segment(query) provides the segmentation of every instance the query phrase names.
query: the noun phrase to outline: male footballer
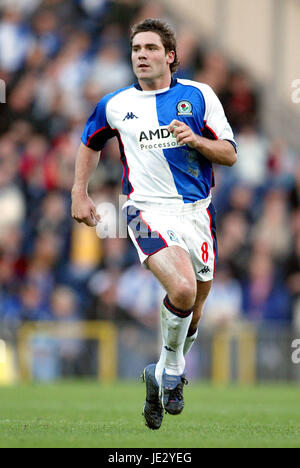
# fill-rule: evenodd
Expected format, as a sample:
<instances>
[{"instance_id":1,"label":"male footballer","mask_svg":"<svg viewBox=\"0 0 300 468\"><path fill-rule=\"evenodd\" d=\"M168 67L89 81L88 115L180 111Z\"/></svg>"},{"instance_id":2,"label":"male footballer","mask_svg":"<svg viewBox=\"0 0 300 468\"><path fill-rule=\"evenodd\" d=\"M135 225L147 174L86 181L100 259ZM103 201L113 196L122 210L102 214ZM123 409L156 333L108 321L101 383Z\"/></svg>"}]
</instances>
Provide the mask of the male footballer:
<instances>
[{"instance_id":1,"label":"male footballer","mask_svg":"<svg viewBox=\"0 0 300 468\"><path fill-rule=\"evenodd\" d=\"M148 19L133 27L131 39L132 65L138 82L128 87L107 95L102 98L86 124L76 162L74 185L72 191L72 215L75 220L94 227L100 220L95 205L88 195L87 189L90 176L98 164L100 152L108 139L117 136L119 143L123 170L122 188L128 199L123 208L127 218L129 234L137 250L141 263L155 275L167 291L161 310L162 348L159 362L146 366L143 375L146 386L146 399L143 413L147 426L151 429L160 429L164 412L174 415L181 413L184 407L183 388L185 382L185 356L197 337L197 329L204 305L212 285L217 258L217 245L214 207L211 202L211 190L214 184L213 163L231 167L237 160L234 137L218 98L208 85L172 77L178 66L175 34L168 25L158 20Z\"/></svg>"}]
</instances>

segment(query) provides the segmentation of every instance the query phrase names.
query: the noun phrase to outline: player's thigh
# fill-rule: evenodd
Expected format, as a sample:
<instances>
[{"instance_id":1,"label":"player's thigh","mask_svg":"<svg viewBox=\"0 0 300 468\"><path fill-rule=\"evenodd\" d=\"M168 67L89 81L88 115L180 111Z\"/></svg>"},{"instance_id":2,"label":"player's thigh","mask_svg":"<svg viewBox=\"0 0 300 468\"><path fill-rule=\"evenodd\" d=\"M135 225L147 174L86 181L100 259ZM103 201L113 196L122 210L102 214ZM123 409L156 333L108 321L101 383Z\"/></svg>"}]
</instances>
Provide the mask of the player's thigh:
<instances>
[{"instance_id":1,"label":"player's thigh","mask_svg":"<svg viewBox=\"0 0 300 468\"><path fill-rule=\"evenodd\" d=\"M187 296L192 297L195 301L197 287L195 274L189 253L179 246L172 246L163 249L147 258L146 262L149 269L158 279L162 284L168 293L170 293L176 296Z\"/></svg>"}]
</instances>

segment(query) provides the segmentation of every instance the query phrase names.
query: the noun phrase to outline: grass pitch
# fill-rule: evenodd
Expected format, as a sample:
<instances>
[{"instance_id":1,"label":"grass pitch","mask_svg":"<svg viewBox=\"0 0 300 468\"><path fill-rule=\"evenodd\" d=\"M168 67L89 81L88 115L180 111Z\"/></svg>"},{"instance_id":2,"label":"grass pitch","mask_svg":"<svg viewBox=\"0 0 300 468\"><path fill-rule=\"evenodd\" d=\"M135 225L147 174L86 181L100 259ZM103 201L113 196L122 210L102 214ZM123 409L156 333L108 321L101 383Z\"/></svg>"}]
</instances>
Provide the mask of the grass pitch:
<instances>
[{"instance_id":1,"label":"grass pitch","mask_svg":"<svg viewBox=\"0 0 300 468\"><path fill-rule=\"evenodd\" d=\"M151 431L145 427L141 414L144 398L144 386L138 382L122 382L111 385L100 385L96 382L73 381L48 385L36 384L0 388L0 447L66 447L147 448L236 447L300 447L300 388L296 386L268 385L247 388L235 386L222 388L193 382L185 388L186 407L182 415L176 416L165 415L162 427L159 431Z\"/></svg>"}]
</instances>

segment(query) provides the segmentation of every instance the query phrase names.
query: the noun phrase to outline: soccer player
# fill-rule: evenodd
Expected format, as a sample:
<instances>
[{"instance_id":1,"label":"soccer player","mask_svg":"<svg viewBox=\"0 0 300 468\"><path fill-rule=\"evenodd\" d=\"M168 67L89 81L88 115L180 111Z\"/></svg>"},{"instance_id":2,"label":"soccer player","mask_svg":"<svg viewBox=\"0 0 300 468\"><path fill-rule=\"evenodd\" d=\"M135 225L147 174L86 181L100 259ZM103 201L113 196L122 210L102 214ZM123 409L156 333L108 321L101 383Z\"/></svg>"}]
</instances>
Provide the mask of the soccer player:
<instances>
[{"instance_id":1,"label":"soccer player","mask_svg":"<svg viewBox=\"0 0 300 468\"><path fill-rule=\"evenodd\" d=\"M143 375L146 385L146 400L143 412L147 427L158 430L163 420L163 410L170 414L180 414L184 407L183 388L185 382L185 355L190 349L197 336L197 331L204 304L211 288L217 257L217 245L214 207L211 202L211 190L214 184L212 163L231 166L236 162L236 143L220 102L208 85L172 77L178 66L175 34L168 25L158 20L147 19L133 28L131 39L132 63L134 72L138 80L136 84L107 95L102 98L87 123L82 136L82 142L77 155L74 185L72 191L72 218L94 227L100 219L93 201L88 197L87 189L89 178L99 161L99 154L108 139L114 136L118 138L122 162L124 167L122 183L123 193L129 197L123 208L127 216L129 234L137 250L141 263L155 275L164 287L167 293L161 308L162 350L158 363L147 366Z\"/></svg>"}]
</instances>

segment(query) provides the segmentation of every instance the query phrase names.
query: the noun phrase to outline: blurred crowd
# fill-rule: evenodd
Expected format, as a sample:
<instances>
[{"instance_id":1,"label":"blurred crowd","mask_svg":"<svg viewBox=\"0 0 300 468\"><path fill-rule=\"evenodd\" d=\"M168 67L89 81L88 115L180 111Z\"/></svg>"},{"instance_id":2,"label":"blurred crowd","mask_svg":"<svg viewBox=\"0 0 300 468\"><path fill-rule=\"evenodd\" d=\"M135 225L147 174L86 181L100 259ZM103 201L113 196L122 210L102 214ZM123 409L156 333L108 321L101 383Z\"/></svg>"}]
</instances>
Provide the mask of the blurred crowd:
<instances>
[{"instance_id":1,"label":"blurred crowd","mask_svg":"<svg viewBox=\"0 0 300 468\"><path fill-rule=\"evenodd\" d=\"M141 268L134 247L126 238L98 239L94 229L73 222L70 213L70 198L76 154L85 122L102 95L135 82L130 63L129 33L131 25L147 17L158 17L168 20L176 29L181 66L176 76L208 83L220 97L236 137L238 148L238 162L233 168L215 167L216 186L213 196L218 215L219 261L214 286L206 307L203 323L224 324L242 318L259 322L272 321L281 324L300 324L300 157L283 141L269 139L263 132L261 124L260 88L243 69L229 62L223 54L195 36L185 24L178 24L157 4L139 0L1 0L0 5L0 78L6 83L7 103L0 106L0 321L18 324L31 320L51 320L106 319L137 324L154 330L158 323L159 309L164 293L161 287L148 271ZM90 193L95 202L108 201L118 204L122 171L117 141L111 140L101 154L101 162L91 181Z\"/></svg>"}]
</instances>

